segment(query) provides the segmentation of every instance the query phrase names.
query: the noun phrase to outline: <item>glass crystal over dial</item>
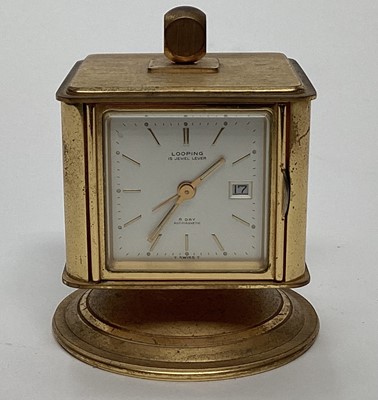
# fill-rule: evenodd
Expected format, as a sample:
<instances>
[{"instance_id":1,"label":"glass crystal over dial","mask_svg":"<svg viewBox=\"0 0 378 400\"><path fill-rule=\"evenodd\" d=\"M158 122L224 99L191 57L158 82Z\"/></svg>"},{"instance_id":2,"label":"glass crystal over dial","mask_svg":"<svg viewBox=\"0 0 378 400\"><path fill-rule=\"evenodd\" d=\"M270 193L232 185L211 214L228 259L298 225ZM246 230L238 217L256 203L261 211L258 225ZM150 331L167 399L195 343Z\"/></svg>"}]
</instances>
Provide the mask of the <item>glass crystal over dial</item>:
<instances>
[{"instance_id":1,"label":"glass crystal over dial","mask_svg":"<svg viewBox=\"0 0 378 400\"><path fill-rule=\"evenodd\" d=\"M225 111L164 111L145 112L109 111L104 115L106 211L106 238L107 268L116 271L126 271L131 262L167 261L167 265L180 261L180 269L187 262L192 262L221 261L246 261L252 270L263 270L267 268L268 246L269 193L269 180L271 113L265 110Z\"/></svg>"}]
</instances>

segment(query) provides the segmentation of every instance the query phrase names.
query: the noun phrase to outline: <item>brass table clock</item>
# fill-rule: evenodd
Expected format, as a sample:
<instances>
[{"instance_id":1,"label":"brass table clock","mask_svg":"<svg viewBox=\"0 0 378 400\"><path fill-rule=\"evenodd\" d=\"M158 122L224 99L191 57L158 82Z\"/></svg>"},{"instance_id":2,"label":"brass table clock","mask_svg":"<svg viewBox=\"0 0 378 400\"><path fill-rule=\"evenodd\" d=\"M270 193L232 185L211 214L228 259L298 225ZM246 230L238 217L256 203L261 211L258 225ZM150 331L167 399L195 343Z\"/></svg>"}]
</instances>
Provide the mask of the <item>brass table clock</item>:
<instances>
[{"instance_id":1,"label":"brass table clock","mask_svg":"<svg viewBox=\"0 0 378 400\"><path fill-rule=\"evenodd\" d=\"M203 12L191 7L179 7L167 12L164 21L164 54L116 54L92 55L76 64L57 92L62 108L66 246L66 264L62 279L69 286L79 288L59 305L53 320L54 333L59 343L75 357L91 365L117 373L151 379L190 380L222 379L253 374L278 367L298 357L312 345L318 332L318 318L312 306L290 288L308 284L309 276L305 261L306 209L310 119L310 103L317 93L297 63L277 53L206 54L206 20Z\"/></svg>"}]
</instances>

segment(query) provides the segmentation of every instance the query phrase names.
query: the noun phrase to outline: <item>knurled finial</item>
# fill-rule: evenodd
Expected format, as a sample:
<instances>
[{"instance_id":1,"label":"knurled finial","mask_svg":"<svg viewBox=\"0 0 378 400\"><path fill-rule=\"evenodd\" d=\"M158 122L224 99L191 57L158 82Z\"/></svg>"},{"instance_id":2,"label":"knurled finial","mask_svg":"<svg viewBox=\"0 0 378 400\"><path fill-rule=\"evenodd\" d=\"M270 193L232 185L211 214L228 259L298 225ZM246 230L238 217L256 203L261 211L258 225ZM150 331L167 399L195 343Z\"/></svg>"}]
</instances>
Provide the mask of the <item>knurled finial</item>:
<instances>
[{"instance_id":1,"label":"knurled finial","mask_svg":"<svg viewBox=\"0 0 378 400\"><path fill-rule=\"evenodd\" d=\"M164 19L164 54L171 60L177 63L193 63L201 59L206 53L206 15L200 10L196 8L188 6L181 6L172 9L165 14Z\"/></svg>"}]
</instances>

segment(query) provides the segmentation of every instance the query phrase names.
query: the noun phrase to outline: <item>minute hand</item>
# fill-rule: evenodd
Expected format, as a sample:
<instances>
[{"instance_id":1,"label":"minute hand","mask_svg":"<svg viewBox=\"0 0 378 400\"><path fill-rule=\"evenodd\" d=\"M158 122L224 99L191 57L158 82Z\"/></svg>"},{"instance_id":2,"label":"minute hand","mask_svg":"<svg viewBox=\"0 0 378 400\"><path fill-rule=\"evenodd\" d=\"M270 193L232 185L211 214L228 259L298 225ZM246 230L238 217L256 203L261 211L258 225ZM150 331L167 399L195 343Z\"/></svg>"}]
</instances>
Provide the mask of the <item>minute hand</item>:
<instances>
[{"instance_id":1,"label":"minute hand","mask_svg":"<svg viewBox=\"0 0 378 400\"><path fill-rule=\"evenodd\" d=\"M204 172L190 183L190 184L194 189L198 187L199 185L203 183L203 181L213 173L221 166L225 163L225 160L222 156L220 159L213 164Z\"/></svg>"}]
</instances>

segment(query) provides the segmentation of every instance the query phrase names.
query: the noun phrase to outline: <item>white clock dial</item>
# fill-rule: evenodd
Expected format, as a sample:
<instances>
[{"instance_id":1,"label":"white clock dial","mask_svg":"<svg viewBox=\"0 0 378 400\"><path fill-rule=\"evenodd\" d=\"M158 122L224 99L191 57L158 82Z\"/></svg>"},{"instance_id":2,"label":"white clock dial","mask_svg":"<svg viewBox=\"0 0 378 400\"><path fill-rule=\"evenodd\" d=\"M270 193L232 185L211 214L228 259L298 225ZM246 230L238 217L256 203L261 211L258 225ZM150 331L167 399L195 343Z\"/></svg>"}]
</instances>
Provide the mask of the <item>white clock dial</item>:
<instances>
[{"instance_id":1,"label":"white clock dial","mask_svg":"<svg viewBox=\"0 0 378 400\"><path fill-rule=\"evenodd\" d=\"M252 261L257 269L263 269L267 263L269 198L270 122L270 113L266 111L249 111L222 112L134 112L114 111L106 113L104 120L105 154L106 174L105 178L107 217L107 256L108 268L114 270L125 269L123 262L134 261Z\"/></svg>"}]
</instances>

